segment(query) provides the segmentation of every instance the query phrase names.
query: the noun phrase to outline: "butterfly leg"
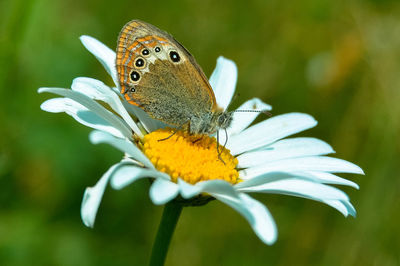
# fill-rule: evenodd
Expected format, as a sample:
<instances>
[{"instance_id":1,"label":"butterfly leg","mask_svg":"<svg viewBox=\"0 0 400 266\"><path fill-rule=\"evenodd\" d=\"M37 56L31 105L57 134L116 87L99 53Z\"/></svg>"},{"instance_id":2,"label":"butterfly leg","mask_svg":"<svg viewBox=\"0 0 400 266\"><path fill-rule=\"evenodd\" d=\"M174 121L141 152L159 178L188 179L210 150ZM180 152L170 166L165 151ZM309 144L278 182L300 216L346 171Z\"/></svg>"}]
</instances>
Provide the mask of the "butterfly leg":
<instances>
[{"instance_id":1,"label":"butterfly leg","mask_svg":"<svg viewBox=\"0 0 400 266\"><path fill-rule=\"evenodd\" d=\"M175 129L173 133L167 137L162 139L157 140L159 141L163 141L167 140L173 136L180 130L182 129L184 125L183 125L179 126L179 127Z\"/></svg>"},{"instance_id":2,"label":"butterfly leg","mask_svg":"<svg viewBox=\"0 0 400 266\"><path fill-rule=\"evenodd\" d=\"M193 141L192 140L192 144L193 144L201 140L203 137L201 135L201 137Z\"/></svg>"},{"instance_id":3,"label":"butterfly leg","mask_svg":"<svg viewBox=\"0 0 400 266\"><path fill-rule=\"evenodd\" d=\"M169 139L176 134L179 129L175 130L174 131L172 134L165 138L157 140L160 141L164 141Z\"/></svg>"}]
</instances>

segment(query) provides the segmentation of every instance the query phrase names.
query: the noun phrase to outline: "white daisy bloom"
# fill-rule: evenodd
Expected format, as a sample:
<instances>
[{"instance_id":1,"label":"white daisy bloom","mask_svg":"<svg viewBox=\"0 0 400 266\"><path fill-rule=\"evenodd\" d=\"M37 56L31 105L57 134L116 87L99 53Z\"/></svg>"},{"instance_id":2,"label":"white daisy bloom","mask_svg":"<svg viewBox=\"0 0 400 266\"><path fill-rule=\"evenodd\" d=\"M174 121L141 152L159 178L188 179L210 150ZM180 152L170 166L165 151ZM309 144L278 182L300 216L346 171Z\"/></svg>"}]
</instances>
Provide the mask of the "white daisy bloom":
<instances>
[{"instance_id":1,"label":"white daisy bloom","mask_svg":"<svg viewBox=\"0 0 400 266\"><path fill-rule=\"evenodd\" d=\"M43 110L54 113L65 112L84 125L95 129L90 135L90 141L95 144L108 143L124 153L124 159L110 168L93 187L88 187L84 194L81 209L81 217L86 226L93 227L101 199L108 184L115 189L121 189L142 178L153 178L150 190L150 198L157 206L176 199L189 201L196 198L217 199L238 211L248 222L261 241L267 244L275 243L277 236L276 225L268 209L262 204L248 195L249 192L283 194L306 198L322 202L336 209L345 216L355 216L356 212L345 193L330 185L344 185L359 189L356 183L340 177L335 173L347 173L364 174L362 169L356 165L343 160L325 156L335 152L330 145L316 138L304 137L287 137L316 126L318 122L308 114L292 113L274 116L259 123L251 125L259 113L234 113L234 119L227 131L228 140L226 148L221 155L230 169L211 167L207 176L203 172L193 179L192 168L207 168L203 162L196 161L196 156L204 151L178 151L179 159L173 158L171 163L158 154L153 156L157 148L152 149L150 137L157 129L165 127L161 122L152 119L142 110L127 103L119 92L117 75L115 67L115 52L94 38L82 35L81 40L84 45L102 64L115 82L115 87L111 88L96 79L80 77L74 80L70 89L58 88L40 88L38 92L50 92L63 97L46 100L41 106ZM214 91L218 105L226 109L234 93L237 77L237 67L233 61L219 57L216 68L210 77L210 83ZM167 158L173 157L172 150L188 137L190 146L197 141L181 132L166 146ZM238 110L272 110L270 106L255 98L244 103ZM208 145L205 150L209 149L216 155L215 140L207 137ZM163 138L158 135L152 139L154 143L168 143L168 141L154 141ZM219 142L224 143L225 132L221 132ZM168 136L170 132L163 130L161 134ZM212 163L224 164L214 158ZM188 170L179 169L188 166ZM207 155L201 154L203 160Z\"/></svg>"}]
</instances>

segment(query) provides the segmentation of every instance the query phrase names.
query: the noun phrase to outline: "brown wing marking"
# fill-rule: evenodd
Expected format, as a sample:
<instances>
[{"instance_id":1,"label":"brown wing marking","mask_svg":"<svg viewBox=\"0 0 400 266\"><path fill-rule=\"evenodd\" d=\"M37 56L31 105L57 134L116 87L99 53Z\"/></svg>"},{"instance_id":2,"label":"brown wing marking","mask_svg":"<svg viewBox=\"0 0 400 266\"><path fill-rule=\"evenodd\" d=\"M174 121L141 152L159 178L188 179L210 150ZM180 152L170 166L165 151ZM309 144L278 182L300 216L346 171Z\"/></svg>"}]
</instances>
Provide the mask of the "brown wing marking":
<instances>
[{"instance_id":1,"label":"brown wing marking","mask_svg":"<svg viewBox=\"0 0 400 266\"><path fill-rule=\"evenodd\" d=\"M126 24L123 28L119 36L118 40L116 64L122 93L129 103L140 107L141 103L139 99L135 98L131 93L123 93L132 87L128 85L129 80L129 75L132 69L135 69L133 63L137 55L146 47L153 48L157 45L164 46L170 44L174 45L183 52L188 60L199 76L195 79L202 82L207 89L208 98L211 102L212 111L218 108L214 93L204 73L193 57L187 49L166 32L162 31L150 24L136 20L134 20ZM141 87L142 83L137 85ZM147 72L147 74L153 74L148 72ZM164 64L165 62L159 62Z\"/></svg>"},{"instance_id":2,"label":"brown wing marking","mask_svg":"<svg viewBox=\"0 0 400 266\"><path fill-rule=\"evenodd\" d=\"M124 26L118 38L117 55L116 61L117 71L119 74L119 79L121 88L120 92L124 94L124 96L128 102L137 106L141 106L137 99L133 99L129 94L125 93L130 89L127 85L129 78L128 68L130 69L134 69L132 62L134 61L136 56L140 54L142 49L146 47L154 48L160 42L166 42L169 40L157 36L145 35L151 33L143 24L138 21L131 21Z\"/></svg>"}]
</instances>

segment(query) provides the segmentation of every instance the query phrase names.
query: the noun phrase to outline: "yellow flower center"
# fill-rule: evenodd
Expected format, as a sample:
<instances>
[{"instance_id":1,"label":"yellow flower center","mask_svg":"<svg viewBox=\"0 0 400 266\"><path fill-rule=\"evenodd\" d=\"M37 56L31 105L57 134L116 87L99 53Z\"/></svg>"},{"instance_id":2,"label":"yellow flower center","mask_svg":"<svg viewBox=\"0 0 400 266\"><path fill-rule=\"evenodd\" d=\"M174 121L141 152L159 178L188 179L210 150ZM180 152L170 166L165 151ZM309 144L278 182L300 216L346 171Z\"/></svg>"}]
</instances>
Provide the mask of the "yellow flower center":
<instances>
[{"instance_id":1,"label":"yellow flower center","mask_svg":"<svg viewBox=\"0 0 400 266\"><path fill-rule=\"evenodd\" d=\"M173 182L177 182L178 177L189 183L193 184L202 181L217 179L224 180L233 184L237 183L239 174L236 168L238 161L235 157L231 155L229 150L220 145L217 151L217 140L206 135L191 135L185 131L177 131L174 135L174 130L169 128L165 129L160 129L148 134L144 137L142 149L145 154L159 171L169 174ZM220 158L217 156L220 152Z\"/></svg>"}]
</instances>

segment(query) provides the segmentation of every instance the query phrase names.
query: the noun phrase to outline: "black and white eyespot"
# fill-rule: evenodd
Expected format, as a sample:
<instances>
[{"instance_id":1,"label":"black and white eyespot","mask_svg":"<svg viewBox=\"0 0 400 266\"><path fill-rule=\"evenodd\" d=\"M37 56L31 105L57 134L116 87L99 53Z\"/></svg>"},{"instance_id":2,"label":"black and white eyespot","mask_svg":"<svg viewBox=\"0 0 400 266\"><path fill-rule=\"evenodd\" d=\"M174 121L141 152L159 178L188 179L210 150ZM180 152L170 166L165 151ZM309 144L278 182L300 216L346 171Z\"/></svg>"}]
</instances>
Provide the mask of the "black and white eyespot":
<instances>
[{"instance_id":1,"label":"black and white eyespot","mask_svg":"<svg viewBox=\"0 0 400 266\"><path fill-rule=\"evenodd\" d=\"M130 74L130 79L134 82L136 82L140 80L140 76L139 72L133 70Z\"/></svg>"},{"instance_id":2,"label":"black and white eyespot","mask_svg":"<svg viewBox=\"0 0 400 266\"><path fill-rule=\"evenodd\" d=\"M131 87L130 90L130 92L134 93L135 91L136 93L136 89L133 87Z\"/></svg>"},{"instance_id":3,"label":"black and white eyespot","mask_svg":"<svg viewBox=\"0 0 400 266\"><path fill-rule=\"evenodd\" d=\"M146 56L150 54L150 51L149 50L145 48L145 49L142 50L141 53L143 56Z\"/></svg>"},{"instance_id":4,"label":"black and white eyespot","mask_svg":"<svg viewBox=\"0 0 400 266\"><path fill-rule=\"evenodd\" d=\"M175 51L170 51L169 54L171 60L176 63L180 62L181 59L179 54Z\"/></svg>"},{"instance_id":5,"label":"black and white eyespot","mask_svg":"<svg viewBox=\"0 0 400 266\"><path fill-rule=\"evenodd\" d=\"M157 53L161 51L161 49L158 45L156 48L155 46L155 50L154 48L155 52L157 52Z\"/></svg>"},{"instance_id":6,"label":"black and white eyespot","mask_svg":"<svg viewBox=\"0 0 400 266\"><path fill-rule=\"evenodd\" d=\"M136 58L136 59L134 63L136 68L141 69L143 69L144 68L146 63L144 59L140 57Z\"/></svg>"}]
</instances>

